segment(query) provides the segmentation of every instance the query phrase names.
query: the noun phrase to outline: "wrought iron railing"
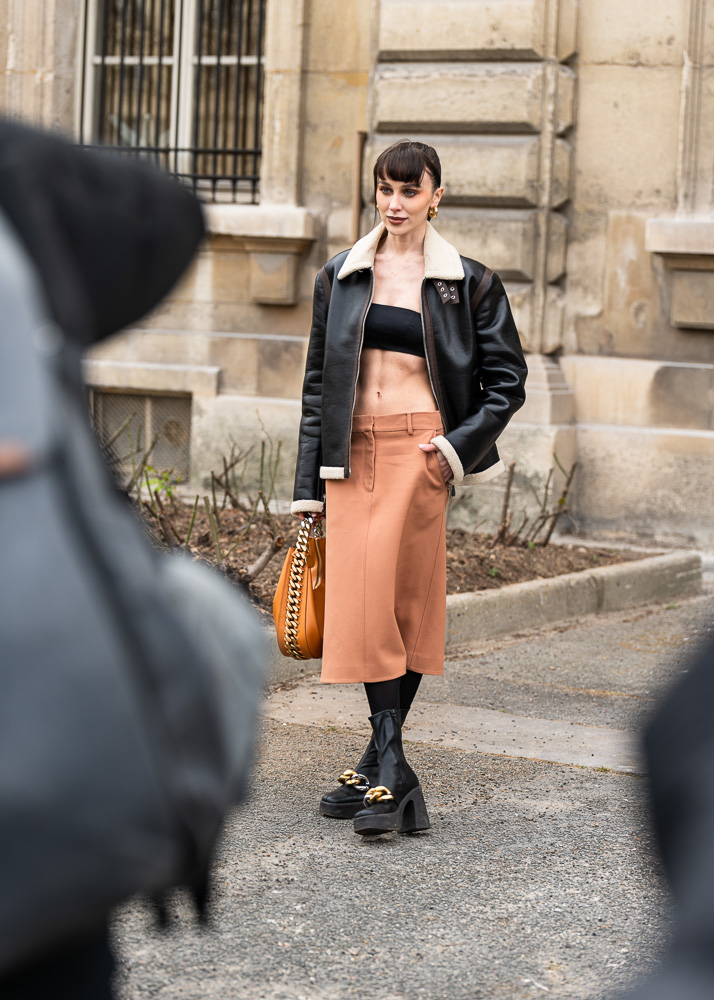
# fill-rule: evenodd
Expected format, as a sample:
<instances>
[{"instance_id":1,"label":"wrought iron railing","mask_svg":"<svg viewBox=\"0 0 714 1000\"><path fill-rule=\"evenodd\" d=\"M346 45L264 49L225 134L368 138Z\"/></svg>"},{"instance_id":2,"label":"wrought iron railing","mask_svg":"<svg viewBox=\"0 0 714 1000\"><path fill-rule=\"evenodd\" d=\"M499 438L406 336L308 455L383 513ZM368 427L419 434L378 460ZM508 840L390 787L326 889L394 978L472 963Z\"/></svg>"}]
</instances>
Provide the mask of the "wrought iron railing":
<instances>
[{"instance_id":1,"label":"wrought iron railing","mask_svg":"<svg viewBox=\"0 0 714 1000\"><path fill-rule=\"evenodd\" d=\"M266 0L85 0L84 59L81 93L80 141L84 145L110 145L130 155L147 157L192 185L196 192L211 201L258 201L263 85L263 54Z\"/></svg>"}]
</instances>

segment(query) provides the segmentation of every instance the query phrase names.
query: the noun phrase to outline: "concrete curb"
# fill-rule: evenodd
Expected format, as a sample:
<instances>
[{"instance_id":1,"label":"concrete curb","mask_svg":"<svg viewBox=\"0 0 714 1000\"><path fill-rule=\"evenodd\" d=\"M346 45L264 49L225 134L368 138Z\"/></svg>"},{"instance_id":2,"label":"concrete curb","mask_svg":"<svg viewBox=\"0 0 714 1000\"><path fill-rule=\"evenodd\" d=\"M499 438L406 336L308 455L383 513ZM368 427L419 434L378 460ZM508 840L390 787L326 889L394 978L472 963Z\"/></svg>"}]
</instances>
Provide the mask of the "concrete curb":
<instances>
[{"instance_id":1,"label":"concrete curb","mask_svg":"<svg viewBox=\"0 0 714 1000\"><path fill-rule=\"evenodd\" d=\"M688 552L674 552L631 562L563 575L552 578L510 585L494 590L447 596L446 652L470 642L493 638L588 615L623 610L655 602L663 602L700 593L702 588L702 562L699 554ZM280 654L271 628L269 637L270 657L268 683L273 685L292 681L320 672L321 660L295 661Z\"/></svg>"},{"instance_id":2,"label":"concrete curb","mask_svg":"<svg viewBox=\"0 0 714 1000\"><path fill-rule=\"evenodd\" d=\"M621 610L658 601L670 601L674 598L699 593L701 589L701 557L697 554L681 552L646 558L641 560L567 574L552 578L507 586L496 590L449 596L447 600L447 649L476 640L492 638L588 615Z\"/></svg>"}]
</instances>

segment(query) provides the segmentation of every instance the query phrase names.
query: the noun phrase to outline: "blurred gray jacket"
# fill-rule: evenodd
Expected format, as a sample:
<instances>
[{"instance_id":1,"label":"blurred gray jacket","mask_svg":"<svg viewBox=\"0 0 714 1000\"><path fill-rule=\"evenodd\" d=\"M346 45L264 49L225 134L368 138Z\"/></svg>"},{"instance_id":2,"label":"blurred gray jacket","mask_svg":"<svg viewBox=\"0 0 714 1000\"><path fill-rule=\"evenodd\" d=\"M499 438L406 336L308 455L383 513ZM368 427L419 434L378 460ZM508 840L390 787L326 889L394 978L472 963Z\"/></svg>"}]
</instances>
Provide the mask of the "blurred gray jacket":
<instances>
[{"instance_id":1,"label":"blurred gray jacket","mask_svg":"<svg viewBox=\"0 0 714 1000\"><path fill-rule=\"evenodd\" d=\"M76 149L55 138L0 123L0 885L0 975L35 954L100 925L113 905L139 889L156 895L176 884L188 885L202 902L212 852L225 812L243 796L249 770L263 671L263 643L257 621L226 581L193 564L152 552L125 499L115 491L90 429L80 374L80 345L99 338L154 305L187 266L202 234L200 207L174 181L142 167Z\"/></svg>"}]
</instances>

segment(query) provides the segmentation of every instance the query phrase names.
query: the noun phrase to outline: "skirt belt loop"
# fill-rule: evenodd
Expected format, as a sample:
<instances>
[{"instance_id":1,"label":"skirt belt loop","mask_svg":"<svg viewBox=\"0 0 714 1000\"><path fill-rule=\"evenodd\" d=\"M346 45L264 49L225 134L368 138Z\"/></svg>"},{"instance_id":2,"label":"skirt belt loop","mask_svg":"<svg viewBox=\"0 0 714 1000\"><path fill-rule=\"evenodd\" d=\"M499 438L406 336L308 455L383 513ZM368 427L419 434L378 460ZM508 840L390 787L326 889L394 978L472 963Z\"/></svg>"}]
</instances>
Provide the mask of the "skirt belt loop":
<instances>
[{"instance_id":1,"label":"skirt belt loop","mask_svg":"<svg viewBox=\"0 0 714 1000\"><path fill-rule=\"evenodd\" d=\"M414 431L412 417L412 413L408 412L406 415L407 425L407 431L409 435L413 435Z\"/></svg>"}]
</instances>

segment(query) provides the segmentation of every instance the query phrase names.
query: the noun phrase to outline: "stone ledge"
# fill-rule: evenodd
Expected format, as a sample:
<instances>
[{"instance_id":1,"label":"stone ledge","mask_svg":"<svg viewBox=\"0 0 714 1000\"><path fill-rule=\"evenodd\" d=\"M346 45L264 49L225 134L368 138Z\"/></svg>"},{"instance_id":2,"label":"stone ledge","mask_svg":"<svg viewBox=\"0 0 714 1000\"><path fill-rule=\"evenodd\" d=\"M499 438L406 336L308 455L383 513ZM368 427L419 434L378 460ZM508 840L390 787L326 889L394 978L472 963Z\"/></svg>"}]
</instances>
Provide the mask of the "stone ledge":
<instances>
[{"instance_id":1,"label":"stone ledge","mask_svg":"<svg viewBox=\"0 0 714 1000\"><path fill-rule=\"evenodd\" d=\"M701 556L688 552L675 552L622 564L569 574L549 579L510 585L497 590L447 596L446 653L468 643L510 634L526 629L540 627L587 615L622 610L658 601L667 601L701 592L702 584ZM284 683L320 672L321 660L295 661L280 655L271 628L269 634L270 663L268 680L270 684Z\"/></svg>"},{"instance_id":2,"label":"stone ledge","mask_svg":"<svg viewBox=\"0 0 714 1000\"><path fill-rule=\"evenodd\" d=\"M293 205L269 204L257 205L206 205L207 228L214 242L220 241L222 249L249 253L249 283L251 299L256 303L268 305L294 305L298 296L296 266L298 256L306 250L315 239L316 222L314 216L305 208Z\"/></svg>"},{"instance_id":3,"label":"stone ledge","mask_svg":"<svg viewBox=\"0 0 714 1000\"><path fill-rule=\"evenodd\" d=\"M681 255L714 256L714 218L693 216L689 218L663 217L651 218L647 220L645 234L645 249L650 252L677 257ZM674 261L672 266L686 266L685 262Z\"/></svg>"},{"instance_id":4,"label":"stone ledge","mask_svg":"<svg viewBox=\"0 0 714 1000\"><path fill-rule=\"evenodd\" d=\"M103 389L174 394L178 393L205 396L216 396L218 392L218 382L221 368L214 366L184 365L180 364L141 363L125 361L109 361L88 359L83 363L84 381L91 388Z\"/></svg>"},{"instance_id":5,"label":"stone ledge","mask_svg":"<svg viewBox=\"0 0 714 1000\"><path fill-rule=\"evenodd\" d=\"M254 249L253 242L257 241L261 245L268 241L285 241L292 244L297 244L295 252L315 239L315 217L305 208L292 205L263 204L259 205L232 205L210 204L205 206L206 222L209 233L218 236L229 236L247 243L246 249Z\"/></svg>"}]
</instances>

